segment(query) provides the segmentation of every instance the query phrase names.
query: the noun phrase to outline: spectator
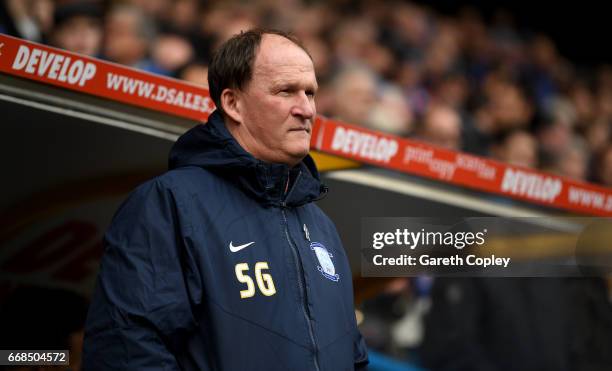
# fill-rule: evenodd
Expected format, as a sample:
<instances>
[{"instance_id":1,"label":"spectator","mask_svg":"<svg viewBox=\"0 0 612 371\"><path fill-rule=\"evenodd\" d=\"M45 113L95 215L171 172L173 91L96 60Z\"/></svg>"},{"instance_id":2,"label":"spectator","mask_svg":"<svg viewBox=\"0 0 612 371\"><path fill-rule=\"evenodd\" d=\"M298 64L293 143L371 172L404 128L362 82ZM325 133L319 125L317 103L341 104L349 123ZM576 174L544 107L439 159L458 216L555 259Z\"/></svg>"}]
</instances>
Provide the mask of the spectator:
<instances>
[{"instance_id":1,"label":"spectator","mask_svg":"<svg viewBox=\"0 0 612 371\"><path fill-rule=\"evenodd\" d=\"M343 19L333 34L332 41L332 46L334 54L341 65L363 63L368 64L368 60L365 58L365 54L369 53L368 48L375 44L376 38L376 26L369 20L362 17Z\"/></svg>"},{"instance_id":2,"label":"spectator","mask_svg":"<svg viewBox=\"0 0 612 371\"><path fill-rule=\"evenodd\" d=\"M598 157L598 160L596 166L596 179L600 182L605 186L612 187L612 145L608 144L601 152Z\"/></svg>"},{"instance_id":3,"label":"spectator","mask_svg":"<svg viewBox=\"0 0 612 371\"><path fill-rule=\"evenodd\" d=\"M442 102L459 111L463 111L466 105L469 94L469 89L468 82L464 75L454 72L456 73L450 73L443 77L435 87L433 92L435 96L435 98Z\"/></svg>"},{"instance_id":4,"label":"spectator","mask_svg":"<svg viewBox=\"0 0 612 371\"><path fill-rule=\"evenodd\" d=\"M570 146L573 135L573 130L569 123L561 121L554 121L554 122L543 124L538 133L538 139L543 155L547 158L556 158L562 155L563 152Z\"/></svg>"},{"instance_id":5,"label":"spectator","mask_svg":"<svg viewBox=\"0 0 612 371\"><path fill-rule=\"evenodd\" d=\"M378 130L401 136L406 136L412 132L414 123L414 115L408 103L404 97L401 91L397 86L389 85L381 89L380 98L372 110L370 117L370 122L372 126Z\"/></svg>"},{"instance_id":6,"label":"spectator","mask_svg":"<svg viewBox=\"0 0 612 371\"><path fill-rule=\"evenodd\" d=\"M461 119L458 113L453 109L447 106L441 105L433 105L428 110L425 115L422 123L417 133L417 137L421 140L425 141L434 145L453 150L461 150Z\"/></svg>"},{"instance_id":7,"label":"spectator","mask_svg":"<svg viewBox=\"0 0 612 371\"><path fill-rule=\"evenodd\" d=\"M177 74L178 78L186 81L200 85L208 89L208 66L201 62L195 61L189 63L180 69Z\"/></svg>"},{"instance_id":8,"label":"spectator","mask_svg":"<svg viewBox=\"0 0 612 371\"><path fill-rule=\"evenodd\" d=\"M316 73L319 81L326 82L330 78L332 63L330 54L332 54L327 44L317 37L307 37L302 39L305 46L309 51L309 52L312 57Z\"/></svg>"},{"instance_id":9,"label":"spectator","mask_svg":"<svg viewBox=\"0 0 612 371\"><path fill-rule=\"evenodd\" d=\"M182 66L183 66L193 58L194 54L193 48L190 42L180 35L174 34L164 34L156 36L151 48L151 53L153 65L161 70L167 75L172 75Z\"/></svg>"},{"instance_id":10,"label":"spectator","mask_svg":"<svg viewBox=\"0 0 612 371\"><path fill-rule=\"evenodd\" d=\"M334 102L332 115L341 120L348 122L365 126L371 126L370 117L377 101L377 93L376 78L367 68L360 66L349 66L342 69L333 80Z\"/></svg>"},{"instance_id":11,"label":"spectator","mask_svg":"<svg viewBox=\"0 0 612 371\"><path fill-rule=\"evenodd\" d=\"M172 0L126 0L124 2L142 10L146 16L150 18L155 21L163 21L167 18L170 13L170 9Z\"/></svg>"},{"instance_id":12,"label":"spectator","mask_svg":"<svg viewBox=\"0 0 612 371\"><path fill-rule=\"evenodd\" d=\"M493 132L497 132L515 129L525 129L529 126L533 113L533 108L529 103L521 90L517 84L505 81L503 77L495 75L491 75L489 80L485 87L488 100L488 109L493 121Z\"/></svg>"},{"instance_id":13,"label":"spectator","mask_svg":"<svg viewBox=\"0 0 612 371\"><path fill-rule=\"evenodd\" d=\"M588 175L589 161L589 154L588 147L584 139L576 135L571 138L569 145L557 156L553 160L550 168L544 168L544 170L577 180L585 181Z\"/></svg>"},{"instance_id":14,"label":"spectator","mask_svg":"<svg viewBox=\"0 0 612 371\"><path fill-rule=\"evenodd\" d=\"M499 135L497 140L493 147L491 152L496 159L512 165L522 166L530 168L536 168L538 164L538 144L534 136L528 132L523 130L514 130Z\"/></svg>"},{"instance_id":15,"label":"spectator","mask_svg":"<svg viewBox=\"0 0 612 371\"><path fill-rule=\"evenodd\" d=\"M610 141L612 137L612 120L606 119L602 117L592 122L586 127L585 132L585 137L588 143L590 150L594 153L599 153Z\"/></svg>"},{"instance_id":16,"label":"spectator","mask_svg":"<svg viewBox=\"0 0 612 371\"><path fill-rule=\"evenodd\" d=\"M577 81L571 88L568 95L572 105L576 111L578 123L585 124L592 121L595 117L596 112L595 107L594 97L588 86L583 81Z\"/></svg>"},{"instance_id":17,"label":"spectator","mask_svg":"<svg viewBox=\"0 0 612 371\"><path fill-rule=\"evenodd\" d=\"M51 31L53 21L52 17L53 13L54 3L50 0L35 0L27 2L22 0L6 0L0 4L0 30L4 29L4 31L19 37L33 41L40 42L45 41L45 35Z\"/></svg>"},{"instance_id":18,"label":"spectator","mask_svg":"<svg viewBox=\"0 0 612 371\"><path fill-rule=\"evenodd\" d=\"M530 41L530 54L532 57L532 64L529 71L533 91L535 96L535 100L538 106L544 106L548 101L556 95L557 89L555 78L556 69L559 68L559 59L556 47L551 39L543 35L537 35Z\"/></svg>"},{"instance_id":19,"label":"spectator","mask_svg":"<svg viewBox=\"0 0 612 371\"><path fill-rule=\"evenodd\" d=\"M95 2L75 2L58 6L55 10L54 21L55 26L51 36L51 43L57 47L78 53L90 56L98 56L101 50L103 33L102 22L102 14L101 10Z\"/></svg>"},{"instance_id":20,"label":"spectator","mask_svg":"<svg viewBox=\"0 0 612 371\"><path fill-rule=\"evenodd\" d=\"M128 5L120 5L110 10L106 17L105 30L104 56L114 62L142 69L153 72L160 72L160 69L154 67L147 56L149 51L150 44L155 35L155 28L151 21L140 8Z\"/></svg>"},{"instance_id":21,"label":"spectator","mask_svg":"<svg viewBox=\"0 0 612 371\"><path fill-rule=\"evenodd\" d=\"M167 20L173 30L184 35L191 33L193 29L197 28L198 18L200 12L199 5L197 0L180 0L176 1L172 1L170 5L169 19Z\"/></svg>"}]
</instances>

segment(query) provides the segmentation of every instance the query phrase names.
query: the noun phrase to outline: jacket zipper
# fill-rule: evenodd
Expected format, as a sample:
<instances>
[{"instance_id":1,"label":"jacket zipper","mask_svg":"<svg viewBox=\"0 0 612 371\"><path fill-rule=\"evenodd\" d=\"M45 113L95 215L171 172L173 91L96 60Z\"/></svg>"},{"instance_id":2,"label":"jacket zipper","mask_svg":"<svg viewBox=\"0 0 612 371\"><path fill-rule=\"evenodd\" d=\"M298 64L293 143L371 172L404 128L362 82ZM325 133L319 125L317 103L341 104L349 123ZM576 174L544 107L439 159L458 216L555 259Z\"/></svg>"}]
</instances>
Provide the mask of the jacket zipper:
<instances>
[{"instance_id":1,"label":"jacket zipper","mask_svg":"<svg viewBox=\"0 0 612 371\"><path fill-rule=\"evenodd\" d=\"M316 371L320 371L318 360L318 351L314 335L313 327L311 322L311 318L309 313L305 287L305 280L303 268L298 256L297 246L290 237L288 221L285 210L286 208L285 198L281 204L281 213L283 218L286 238L291 248L296 270L298 274L298 282L301 305L302 312L306 321L311 343L314 353L314 363ZM299 173L294 183L294 188L301 174L301 173ZM287 179L287 186L289 182L289 176ZM287 191L284 196L288 196Z\"/></svg>"}]
</instances>

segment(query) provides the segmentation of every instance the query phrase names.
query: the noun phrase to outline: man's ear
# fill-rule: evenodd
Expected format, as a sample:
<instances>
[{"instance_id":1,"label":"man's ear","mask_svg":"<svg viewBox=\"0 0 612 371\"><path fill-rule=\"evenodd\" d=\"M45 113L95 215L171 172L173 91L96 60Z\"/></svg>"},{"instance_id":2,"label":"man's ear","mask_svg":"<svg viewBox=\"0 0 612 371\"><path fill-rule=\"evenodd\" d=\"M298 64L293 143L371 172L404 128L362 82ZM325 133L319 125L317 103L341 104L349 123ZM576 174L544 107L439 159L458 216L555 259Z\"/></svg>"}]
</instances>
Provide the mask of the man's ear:
<instances>
[{"instance_id":1,"label":"man's ear","mask_svg":"<svg viewBox=\"0 0 612 371\"><path fill-rule=\"evenodd\" d=\"M229 89L227 88L222 91L220 98L220 101L223 111L229 118L238 123L242 123L242 116L240 108L240 101L239 93L234 89Z\"/></svg>"}]
</instances>

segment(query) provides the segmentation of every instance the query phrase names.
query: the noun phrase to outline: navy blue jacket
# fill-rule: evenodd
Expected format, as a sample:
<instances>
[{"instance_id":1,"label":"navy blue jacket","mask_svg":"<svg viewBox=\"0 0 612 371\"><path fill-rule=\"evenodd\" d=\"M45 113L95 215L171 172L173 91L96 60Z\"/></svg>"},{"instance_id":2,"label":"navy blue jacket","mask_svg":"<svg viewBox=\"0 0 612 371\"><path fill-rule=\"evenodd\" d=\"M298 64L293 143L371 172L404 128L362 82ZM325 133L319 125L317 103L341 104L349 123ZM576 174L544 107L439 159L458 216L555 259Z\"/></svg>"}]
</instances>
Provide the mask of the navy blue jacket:
<instances>
[{"instance_id":1,"label":"navy blue jacket","mask_svg":"<svg viewBox=\"0 0 612 371\"><path fill-rule=\"evenodd\" d=\"M206 125L199 125L180 137L170 153L170 171L138 187L118 210L105 237L105 251L87 320L84 347L84 370L243 370L339 371L360 369L367 364L367 354L363 340L356 326L353 304L351 275L346 256L334 225L313 202L326 192L311 157L291 169L287 165L263 163L241 148L225 127L221 115L214 112Z\"/></svg>"}]
</instances>

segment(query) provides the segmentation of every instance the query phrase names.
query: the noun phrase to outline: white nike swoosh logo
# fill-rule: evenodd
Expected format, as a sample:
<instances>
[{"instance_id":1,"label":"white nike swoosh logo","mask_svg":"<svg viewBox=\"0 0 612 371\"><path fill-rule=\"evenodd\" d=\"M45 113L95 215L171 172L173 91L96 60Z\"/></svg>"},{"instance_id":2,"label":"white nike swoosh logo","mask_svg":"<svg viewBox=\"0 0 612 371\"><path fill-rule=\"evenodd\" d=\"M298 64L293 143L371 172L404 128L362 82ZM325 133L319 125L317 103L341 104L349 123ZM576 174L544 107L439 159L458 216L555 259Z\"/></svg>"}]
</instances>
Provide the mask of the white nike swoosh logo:
<instances>
[{"instance_id":1,"label":"white nike swoosh logo","mask_svg":"<svg viewBox=\"0 0 612 371\"><path fill-rule=\"evenodd\" d=\"M254 241L252 242L236 246L234 246L232 240L229 245L229 248L231 252L237 252L255 243Z\"/></svg>"}]
</instances>

